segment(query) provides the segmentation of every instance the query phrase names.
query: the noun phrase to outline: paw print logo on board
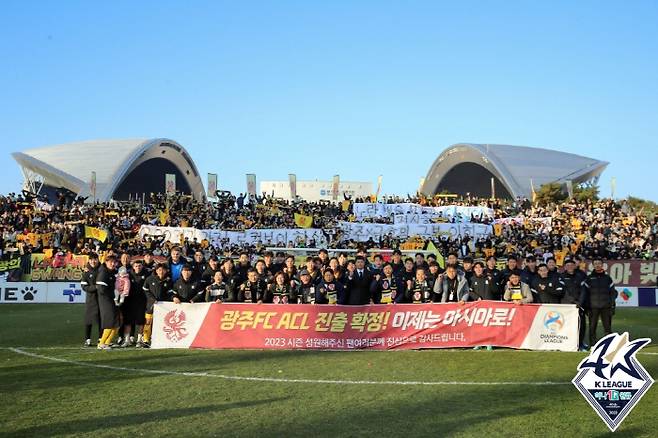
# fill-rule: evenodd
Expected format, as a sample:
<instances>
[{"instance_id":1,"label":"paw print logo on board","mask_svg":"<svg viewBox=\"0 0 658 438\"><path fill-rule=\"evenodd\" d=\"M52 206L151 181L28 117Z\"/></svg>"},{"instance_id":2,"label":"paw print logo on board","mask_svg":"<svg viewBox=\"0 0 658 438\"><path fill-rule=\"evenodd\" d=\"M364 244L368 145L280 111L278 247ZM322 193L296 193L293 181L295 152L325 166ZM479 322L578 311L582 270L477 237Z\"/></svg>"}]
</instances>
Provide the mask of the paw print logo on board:
<instances>
[{"instance_id":1,"label":"paw print logo on board","mask_svg":"<svg viewBox=\"0 0 658 438\"><path fill-rule=\"evenodd\" d=\"M38 290L31 286L27 286L21 290L21 294L24 301L33 301L35 298L35 296L38 292Z\"/></svg>"}]
</instances>

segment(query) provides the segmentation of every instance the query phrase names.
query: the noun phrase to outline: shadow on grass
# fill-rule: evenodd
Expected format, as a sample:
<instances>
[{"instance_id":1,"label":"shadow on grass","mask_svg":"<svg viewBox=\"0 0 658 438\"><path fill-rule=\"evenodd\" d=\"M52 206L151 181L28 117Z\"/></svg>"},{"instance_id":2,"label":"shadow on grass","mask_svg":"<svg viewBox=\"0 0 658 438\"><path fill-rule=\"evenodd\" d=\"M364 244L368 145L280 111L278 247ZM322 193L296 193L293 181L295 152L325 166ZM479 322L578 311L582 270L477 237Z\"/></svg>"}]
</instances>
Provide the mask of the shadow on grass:
<instances>
[{"instance_id":1,"label":"shadow on grass","mask_svg":"<svg viewBox=\"0 0 658 438\"><path fill-rule=\"evenodd\" d=\"M224 411L235 409L252 408L261 405L279 402L286 399L281 397L260 400L240 401L230 403L189 407L176 407L154 411L125 414L57 422L25 428L14 431L11 435L26 436L48 436L54 433L64 433L77 434L101 431L106 433L112 429L127 426L144 425L144 431L148 432L150 423L159 423L164 421L199 415L219 414L224 415ZM194 430L194 423L189 423L189 429Z\"/></svg>"}]
</instances>

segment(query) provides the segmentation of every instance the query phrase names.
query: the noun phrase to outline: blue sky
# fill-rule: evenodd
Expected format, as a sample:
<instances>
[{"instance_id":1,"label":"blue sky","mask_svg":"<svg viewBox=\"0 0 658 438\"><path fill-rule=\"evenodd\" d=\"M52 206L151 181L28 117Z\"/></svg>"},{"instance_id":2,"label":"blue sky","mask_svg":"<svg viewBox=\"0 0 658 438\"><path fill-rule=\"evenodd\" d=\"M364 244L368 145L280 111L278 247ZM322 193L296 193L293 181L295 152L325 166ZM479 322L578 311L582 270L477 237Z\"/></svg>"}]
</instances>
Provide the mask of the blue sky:
<instances>
[{"instance_id":1,"label":"blue sky","mask_svg":"<svg viewBox=\"0 0 658 438\"><path fill-rule=\"evenodd\" d=\"M245 189L245 173L256 173L259 179L286 179L289 172L301 179L329 179L338 172L343 180L372 180L383 173L383 193L411 193L442 149L457 142L496 143L555 148L611 162L601 180L602 195L610 195L610 177L617 177L617 196L633 195L658 200L655 176L658 134L658 1L502 2L381 1L155 2L52 2L4 1L0 15L0 151L6 165L0 177L0 193L18 190L22 177L9 153L32 147L98 138L169 137L188 148L201 173L218 172L220 188L238 191Z\"/></svg>"}]
</instances>

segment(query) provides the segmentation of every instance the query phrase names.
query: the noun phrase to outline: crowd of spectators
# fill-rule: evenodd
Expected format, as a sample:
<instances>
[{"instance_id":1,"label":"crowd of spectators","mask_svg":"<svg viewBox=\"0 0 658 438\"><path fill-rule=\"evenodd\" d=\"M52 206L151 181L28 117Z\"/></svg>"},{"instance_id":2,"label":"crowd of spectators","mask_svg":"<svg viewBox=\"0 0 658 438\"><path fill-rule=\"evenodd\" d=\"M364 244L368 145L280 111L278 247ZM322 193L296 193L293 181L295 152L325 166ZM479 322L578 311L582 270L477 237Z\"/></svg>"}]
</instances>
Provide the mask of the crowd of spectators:
<instances>
[{"instance_id":1,"label":"crowd of spectators","mask_svg":"<svg viewBox=\"0 0 658 438\"><path fill-rule=\"evenodd\" d=\"M77 254L102 253L110 248L117 252L137 255L149 251L157 255L168 256L172 246L178 245L188 257L200 248L208 256L236 256L243 250L261 254L272 242L214 247L206 242L189 241L169 242L157 237L138 238L139 227L146 224L204 229L239 230L254 228L298 228L294 216L299 213L313 218L312 228L323 229L328 242L327 248L368 248L397 249L406 242L391 235L384 235L377 241L357 242L343 238L336 226L339 221L355 221L353 203L372 201L368 199L342 199L337 202L286 201L263 195L251 199L243 194L236 196L228 192L218 192L214 202L200 202L183 194L167 197L162 194L152 194L146 198L122 202L90 203L80 197L59 195L52 201L27 192L0 197L0 248L3 261L16 256L48 250ZM625 200L564 201L560 203L540 206L525 199L516 200L406 196L380 198L379 203L415 203L425 206L455 205L488 207L494 211L494 217L438 218L434 221L446 222L458 220L492 225L492 235L476 240L469 236L450 238L444 236L433 239L439 251L445 254L454 252L463 257L484 258L490 255L503 257L509 254L530 255L545 259L563 252L564 257L574 257L614 259L653 259L658 249L658 220L634 210ZM85 236L85 225L107 231L107 240L101 241ZM302 240L278 246L312 247L316 242ZM390 217L378 220L390 223Z\"/></svg>"}]
</instances>

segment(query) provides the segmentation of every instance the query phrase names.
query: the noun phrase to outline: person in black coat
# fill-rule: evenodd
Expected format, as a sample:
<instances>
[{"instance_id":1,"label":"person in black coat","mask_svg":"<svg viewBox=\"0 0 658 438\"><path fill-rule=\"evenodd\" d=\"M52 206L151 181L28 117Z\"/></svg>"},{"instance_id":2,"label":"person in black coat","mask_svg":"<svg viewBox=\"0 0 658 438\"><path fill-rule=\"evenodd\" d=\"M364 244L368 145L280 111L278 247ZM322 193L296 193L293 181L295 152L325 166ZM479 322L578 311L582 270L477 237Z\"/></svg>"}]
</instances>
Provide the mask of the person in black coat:
<instances>
[{"instance_id":1,"label":"person in black coat","mask_svg":"<svg viewBox=\"0 0 658 438\"><path fill-rule=\"evenodd\" d=\"M372 276L365 267L365 258L362 256L356 256L354 268L348 273L347 282L347 304L352 305L363 305L371 303L372 299L371 296L370 287L373 280Z\"/></svg>"},{"instance_id":2,"label":"person in black coat","mask_svg":"<svg viewBox=\"0 0 658 438\"><path fill-rule=\"evenodd\" d=\"M104 350L111 349L110 345L117 334L120 326L119 313L115 300L115 283L116 267L118 262L115 256L111 255L106 257L105 263L100 266L96 280L96 286L99 304L101 321L101 325L103 332L98 348Z\"/></svg>"},{"instance_id":3,"label":"person in black coat","mask_svg":"<svg viewBox=\"0 0 658 438\"><path fill-rule=\"evenodd\" d=\"M495 256L489 256L486 260L486 265L485 274L489 280L489 284L491 288L491 292L494 300L501 301L505 284L503 282L503 276L501 272L496 267L496 260Z\"/></svg>"},{"instance_id":4,"label":"person in black coat","mask_svg":"<svg viewBox=\"0 0 658 438\"><path fill-rule=\"evenodd\" d=\"M269 296L266 282L258 277L257 271L254 269L250 269L247 273L247 278L245 282L240 285L238 295L237 301L245 303L255 303L272 302L268 300Z\"/></svg>"},{"instance_id":5,"label":"person in black coat","mask_svg":"<svg viewBox=\"0 0 658 438\"><path fill-rule=\"evenodd\" d=\"M201 276L201 281L204 287L212 284L214 280L214 273L220 270L220 265L218 259L214 254L209 259L206 267L204 271Z\"/></svg>"},{"instance_id":6,"label":"person in black coat","mask_svg":"<svg viewBox=\"0 0 658 438\"><path fill-rule=\"evenodd\" d=\"M564 284L559 276L549 275L549 270L546 264L541 263L537 268L537 275L530 286L533 297L534 302L548 304L560 304L561 300L564 295Z\"/></svg>"},{"instance_id":7,"label":"person in black coat","mask_svg":"<svg viewBox=\"0 0 658 438\"><path fill-rule=\"evenodd\" d=\"M206 294L205 295L205 302L217 302L215 303L231 302L235 302L234 290L229 284L225 282L222 271L219 270L214 273L213 282L205 287Z\"/></svg>"},{"instance_id":8,"label":"person in black coat","mask_svg":"<svg viewBox=\"0 0 658 438\"><path fill-rule=\"evenodd\" d=\"M593 347L596 342L596 331L599 319L601 319L605 335L612 333L612 317L614 313L615 305L617 294L612 278L604 271L602 259L598 258L593 260L593 265L594 269L585 280L583 284L585 289L584 298L585 308L589 315L590 323L590 346Z\"/></svg>"},{"instance_id":9,"label":"person in black coat","mask_svg":"<svg viewBox=\"0 0 658 438\"><path fill-rule=\"evenodd\" d=\"M484 264L479 261L474 264L473 275L469 281L470 290L469 293L469 301L490 300L494 300L493 287L493 282L484 272Z\"/></svg>"},{"instance_id":10,"label":"person in black coat","mask_svg":"<svg viewBox=\"0 0 658 438\"><path fill-rule=\"evenodd\" d=\"M371 294L374 304L389 304L402 302L404 298L404 285L393 273L393 268L390 263L386 263L383 268L383 275L376 275L371 285Z\"/></svg>"},{"instance_id":11,"label":"person in black coat","mask_svg":"<svg viewBox=\"0 0 658 438\"><path fill-rule=\"evenodd\" d=\"M322 280L319 285L315 288L316 293L315 304L346 304L346 288L342 283L335 281L333 270L327 268L323 273Z\"/></svg>"},{"instance_id":12,"label":"person in black coat","mask_svg":"<svg viewBox=\"0 0 658 438\"><path fill-rule=\"evenodd\" d=\"M192 303L205 300L205 290L202 286L201 283L194 278L194 271L192 266L187 264L182 268L181 277L174 284L172 291L173 291L173 295L172 299L175 304L180 304L181 302Z\"/></svg>"},{"instance_id":13,"label":"person in black coat","mask_svg":"<svg viewBox=\"0 0 658 438\"><path fill-rule=\"evenodd\" d=\"M580 270L576 268L576 262L572 259L565 260L565 269L560 278L564 284L564 295L561 300L561 304L574 304L578 306L580 324L579 337L579 348L581 351L585 350L584 341L586 326L586 321L584 309L584 289L583 284L587 276Z\"/></svg>"},{"instance_id":14,"label":"person in black coat","mask_svg":"<svg viewBox=\"0 0 658 438\"><path fill-rule=\"evenodd\" d=\"M88 263L83 274L81 281L81 287L85 292L86 296L85 305L85 314L84 318L85 330L85 339L84 346L91 347L91 331L94 324L98 327L99 341L102 336L102 329L100 323L100 311L98 302L98 298L96 286L96 279L99 267L99 261L98 257L94 252L88 255Z\"/></svg>"},{"instance_id":15,"label":"person in black coat","mask_svg":"<svg viewBox=\"0 0 658 438\"><path fill-rule=\"evenodd\" d=\"M156 264L155 271L145 281L143 288L146 298L146 305L145 324L143 332L143 342L145 347L149 347L152 330L153 312L154 304L160 301L171 301L173 283L168 275L167 263Z\"/></svg>"},{"instance_id":16,"label":"person in black coat","mask_svg":"<svg viewBox=\"0 0 658 438\"><path fill-rule=\"evenodd\" d=\"M120 347L127 347L132 345L130 337L131 331L133 327L138 335L137 344L143 344L143 328L145 323L146 301L146 297L143 289L147 276L144 270L142 260L136 259L131 264L131 269L129 273L130 279L130 292L123 303L120 307L123 319L123 342Z\"/></svg>"}]
</instances>

